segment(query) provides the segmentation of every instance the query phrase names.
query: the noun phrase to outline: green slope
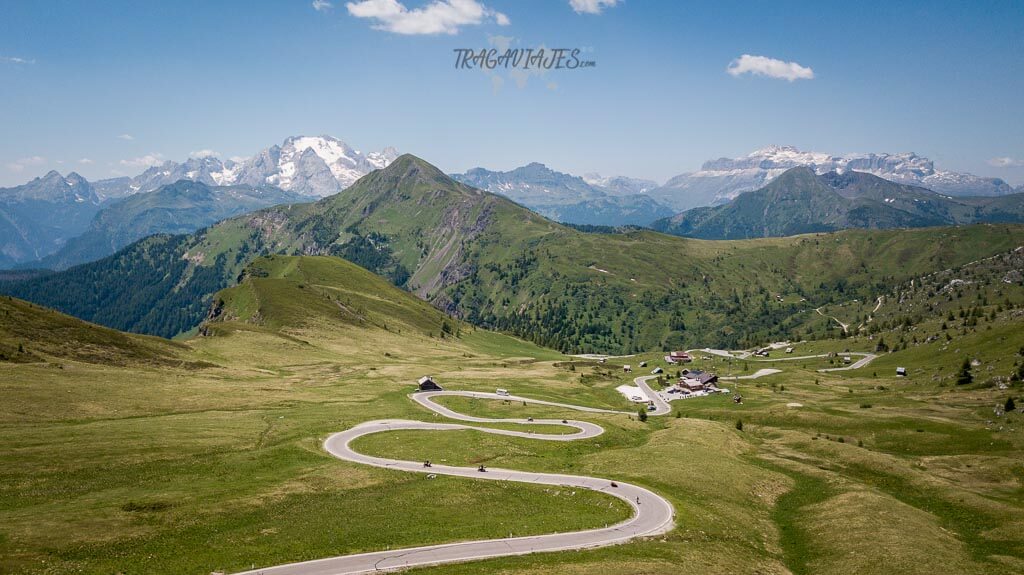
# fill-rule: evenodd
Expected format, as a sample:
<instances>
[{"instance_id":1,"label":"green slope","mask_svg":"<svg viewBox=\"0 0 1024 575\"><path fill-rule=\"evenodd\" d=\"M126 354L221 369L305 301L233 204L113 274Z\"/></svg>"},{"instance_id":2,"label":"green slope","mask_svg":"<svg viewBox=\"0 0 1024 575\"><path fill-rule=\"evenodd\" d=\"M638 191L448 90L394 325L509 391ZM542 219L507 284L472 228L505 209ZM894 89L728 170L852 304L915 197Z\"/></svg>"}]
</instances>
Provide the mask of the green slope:
<instances>
[{"instance_id":1,"label":"green slope","mask_svg":"<svg viewBox=\"0 0 1024 575\"><path fill-rule=\"evenodd\" d=\"M69 360L95 364L118 366L133 364L170 365L184 365L187 348L183 345L152 337L127 334L80 320L16 298L0 296L0 363L34 363L55 360Z\"/></svg>"},{"instance_id":2,"label":"green slope","mask_svg":"<svg viewBox=\"0 0 1024 575\"><path fill-rule=\"evenodd\" d=\"M141 242L107 259L42 278L2 284L0 290L120 329L170 336L195 328L205 316L216 291L234 285L249 261L261 254L309 254L340 256L384 276L445 311L477 325L504 330L558 350L614 352L697 345L740 346L821 329L830 321L810 311L815 307L858 297L871 300L895 283L928 272L955 266L1024 244L1024 227L1010 225L877 231L848 230L837 234L724 242L692 240L643 231L620 234L587 234L552 222L505 199L455 182L425 161L406 154L387 168L366 176L344 192L315 203L280 206L230 219L190 236L158 237Z\"/></svg>"},{"instance_id":3,"label":"green slope","mask_svg":"<svg viewBox=\"0 0 1024 575\"><path fill-rule=\"evenodd\" d=\"M222 334L244 325L246 329L256 327L275 332L306 330L336 331L351 328L375 328L398 333L410 331L429 336L454 335L457 322L415 296L396 287L383 278L340 258L325 256L271 256L255 259L246 269L239 285L217 292L214 306L201 331L208 336Z\"/></svg>"},{"instance_id":4,"label":"green slope","mask_svg":"<svg viewBox=\"0 0 1024 575\"><path fill-rule=\"evenodd\" d=\"M338 461L322 451L322 438L368 419L438 419L406 398L418 376L433 373L447 388L486 391L505 386L525 396L603 407L625 407L614 387L633 380L616 362L573 361L481 329L456 338L436 337L447 316L385 280L335 256L273 256L253 258L241 271L238 285L218 292L203 336L182 344L113 332L19 301L0 298L0 342L48 359L95 347L105 355L91 362L0 363L0 428L0 571L7 573L210 573L403 546L589 528L616 521L628 512L593 494L401 473ZM616 236L553 233L535 240L536 262L524 256L517 289L558 291L566 275L601 284L590 297L611 309L621 280L640 294L655 293L660 282L680 282L677 268L705 274L698 283L713 294L726 286L806 285L823 278L837 302L824 309L848 322L854 289L877 277L893 301L877 312L878 334L796 344L800 353L867 349L879 340L906 345L857 371L818 373L829 359L766 363L698 357L693 365L721 372L779 366L785 373L741 383L742 405L725 394L672 403L677 415L641 421L616 414L585 414L607 430L598 440L566 445L473 433L405 432L378 435L359 449L384 456L629 479L657 491L685 511L666 537L598 550L501 558L437 568L431 572L664 573L742 572L752 564L774 573L949 573L1018 572L1024 563L1020 516L1022 413L995 415L992 408L1022 390L1008 375L1021 364L1024 251L1009 250L900 284L905 269L942 268L948 262L1021 238L1017 227L976 228L846 233L746 242L688 241L651 233ZM558 410L488 400L450 398L448 406L481 417L573 417ZM971 309L948 329L952 339L924 343L945 313ZM172 357L216 362L212 369L137 360L164 350ZM966 357L979 360L971 385L954 385L955 368ZM637 259L650 251L676 256L675 265ZM703 306L704 289L688 283L679 292ZM662 365L659 352L651 351L628 361ZM936 305L909 325L898 318ZM644 283L621 279L628 270L645 273ZM149 255L162 243L177 246L173 237L148 242ZM856 263L868 254L877 270L869 273ZM756 312L763 298L757 297L739 307ZM910 377L896 378L895 366L909 367ZM660 302L645 302L656 318Z\"/></svg>"},{"instance_id":5,"label":"green slope","mask_svg":"<svg viewBox=\"0 0 1024 575\"><path fill-rule=\"evenodd\" d=\"M880 299L870 300L844 301L822 309L850 326L853 331L864 334L878 334L885 339L885 347L891 350L933 342L945 347L955 336L1003 325L1015 326L1019 330L1024 314L1017 309L1024 306L1024 246L986 258L914 277L878 294ZM1015 346L1005 357L1013 355L1018 350ZM1001 345L992 345L991 349L1002 349ZM963 361L961 356L954 361Z\"/></svg>"}]
</instances>

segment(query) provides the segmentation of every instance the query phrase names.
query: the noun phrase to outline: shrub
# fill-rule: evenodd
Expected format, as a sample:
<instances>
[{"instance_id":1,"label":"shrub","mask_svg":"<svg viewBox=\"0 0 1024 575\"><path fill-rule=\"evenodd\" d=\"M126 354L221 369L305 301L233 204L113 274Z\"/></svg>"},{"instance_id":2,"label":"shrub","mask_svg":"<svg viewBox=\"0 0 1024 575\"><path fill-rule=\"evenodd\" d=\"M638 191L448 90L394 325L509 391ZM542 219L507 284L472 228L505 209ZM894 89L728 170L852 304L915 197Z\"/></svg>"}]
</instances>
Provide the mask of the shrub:
<instances>
[{"instance_id":1,"label":"shrub","mask_svg":"<svg viewBox=\"0 0 1024 575\"><path fill-rule=\"evenodd\" d=\"M971 363L969 358L965 358L957 375L956 380L956 385L966 385L973 382L973 376L971 372Z\"/></svg>"}]
</instances>

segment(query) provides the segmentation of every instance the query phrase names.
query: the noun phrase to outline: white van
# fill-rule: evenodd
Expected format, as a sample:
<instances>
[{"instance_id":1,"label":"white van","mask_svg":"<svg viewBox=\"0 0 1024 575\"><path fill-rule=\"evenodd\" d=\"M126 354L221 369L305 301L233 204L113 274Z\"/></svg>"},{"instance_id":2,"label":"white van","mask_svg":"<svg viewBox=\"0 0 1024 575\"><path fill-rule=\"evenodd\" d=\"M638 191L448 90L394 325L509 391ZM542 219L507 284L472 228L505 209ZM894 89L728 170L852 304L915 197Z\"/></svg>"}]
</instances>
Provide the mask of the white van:
<instances>
[{"instance_id":1,"label":"white van","mask_svg":"<svg viewBox=\"0 0 1024 575\"><path fill-rule=\"evenodd\" d=\"M500 388L496 390L496 394L500 396L509 396L510 394L508 390Z\"/></svg>"}]
</instances>

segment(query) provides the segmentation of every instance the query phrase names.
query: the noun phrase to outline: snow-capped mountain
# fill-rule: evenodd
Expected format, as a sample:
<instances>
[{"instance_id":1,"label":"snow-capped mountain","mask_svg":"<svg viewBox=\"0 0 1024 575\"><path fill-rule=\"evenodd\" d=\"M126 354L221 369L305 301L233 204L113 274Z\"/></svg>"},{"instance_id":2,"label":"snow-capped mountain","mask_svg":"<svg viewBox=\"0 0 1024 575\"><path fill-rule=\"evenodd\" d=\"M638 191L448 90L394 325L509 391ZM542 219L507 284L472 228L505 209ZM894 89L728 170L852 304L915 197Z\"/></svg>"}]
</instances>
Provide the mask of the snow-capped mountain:
<instances>
[{"instance_id":1,"label":"snow-capped mountain","mask_svg":"<svg viewBox=\"0 0 1024 575\"><path fill-rule=\"evenodd\" d=\"M102 198L115 198L150 191L182 179L195 181L214 186L245 184L253 186L273 185L287 191L313 197L322 197L338 193L371 171L385 167L399 155L391 146L379 152L363 153L352 148L344 142L329 136L295 136L287 139L280 145L274 145L241 162L229 160L224 161L212 156L189 159L182 163L171 161L152 167L132 178L117 178L99 181L94 184Z\"/></svg>"},{"instance_id":2,"label":"snow-capped mountain","mask_svg":"<svg viewBox=\"0 0 1024 575\"><path fill-rule=\"evenodd\" d=\"M365 154L332 137L299 137L290 138L243 161L223 160L210 156L189 158L183 162L168 161L147 169L137 176L101 180L91 183L74 172L64 176L54 171L21 186L0 190L0 269L40 260L63 249L68 240L86 232L91 220L102 208L111 206L115 200L124 200L119 213L138 214L124 210L136 204L152 211L140 219L132 230L177 232L206 225L219 218L278 203L303 201L303 197L317 198L338 193L369 172L386 166L399 155L393 148ZM197 182L209 187L231 187L212 191L201 202L189 197L186 202L170 192L190 190L172 185L182 180ZM129 233L120 235L119 242L105 242L103 246L122 245L124 239L143 237ZM134 203L125 201L141 194L148 196ZM160 220L172 211L169 224ZM93 256L99 252L84 250Z\"/></svg>"},{"instance_id":3,"label":"snow-capped mountain","mask_svg":"<svg viewBox=\"0 0 1024 575\"><path fill-rule=\"evenodd\" d=\"M390 147L381 151L364 154L339 140L328 136L313 137L299 136L287 138L281 146L274 146L263 151L236 167L229 167L222 172L220 185L243 183L254 185L271 184L285 190L316 197L321 197L338 193L371 171L385 167L398 157L398 151Z\"/></svg>"},{"instance_id":4,"label":"snow-capped mountain","mask_svg":"<svg viewBox=\"0 0 1024 575\"><path fill-rule=\"evenodd\" d=\"M739 194L736 199L722 205L694 208L653 224L652 228L672 234L703 239L743 239L835 231L848 228L882 229L975 224L980 223L1024 223L1024 195L955 197L916 186L894 182L860 170L835 171L819 174L811 167L800 166L788 170L760 189Z\"/></svg>"},{"instance_id":5,"label":"snow-capped mountain","mask_svg":"<svg viewBox=\"0 0 1024 575\"><path fill-rule=\"evenodd\" d=\"M587 173L582 176L583 180L592 186L600 188L606 192L613 195L628 195L644 193L658 187L657 182L651 180L621 176L602 176L597 173Z\"/></svg>"},{"instance_id":6,"label":"snow-capped mountain","mask_svg":"<svg viewBox=\"0 0 1024 575\"><path fill-rule=\"evenodd\" d=\"M790 168L803 166L812 168L818 175L832 171L843 172L849 170L869 173L894 182L922 187L953 196L993 196L1014 193L1014 189L1002 179L980 177L969 174L936 169L932 161L913 153L887 154L851 154L834 156L826 153L801 151L791 146L769 146L739 158L722 158L705 162L699 171L673 177L663 186L651 191L652 196L681 210L699 206L721 204L734 198L741 192L759 189Z\"/></svg>"},{"instance_id":7,"label":"snow-capped mountain","mask_svg":"<svg viewBox=\"0 0 1024 575\"><path fill-rule=\"evenodd\" d=\"M135 177L124 177L95 181L93 185L102 199L114 199L155 190L162 186L171 184L181 180L197 181L209 185L220 185L219 181L223 179L222 175L228 167L238 165L230 161L225 163L214 157L203 157L201 158L190 158L182 163L167 161L160 165L151 167Z\"/></svg>"}]
</instances>

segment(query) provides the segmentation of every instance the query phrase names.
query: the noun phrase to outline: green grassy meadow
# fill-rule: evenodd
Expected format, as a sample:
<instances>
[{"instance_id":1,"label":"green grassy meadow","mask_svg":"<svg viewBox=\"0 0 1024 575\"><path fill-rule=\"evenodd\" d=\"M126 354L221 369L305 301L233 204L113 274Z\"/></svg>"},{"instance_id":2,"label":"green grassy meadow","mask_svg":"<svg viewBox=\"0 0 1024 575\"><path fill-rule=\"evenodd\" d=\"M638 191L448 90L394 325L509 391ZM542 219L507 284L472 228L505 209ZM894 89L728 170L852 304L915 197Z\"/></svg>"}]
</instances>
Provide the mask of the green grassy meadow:
<instances>
[{"instance_id":1,"label":"green grassy meadow","mask_svg":"<svg viewBox=\"0 0 1024 575\"><path fill-rule=\"evenodd\" d=\"M335 460L320 449L324 437L363 421L381 418L437 419L407 398L419 376L430 374L448 389L491 391L498 387L539 399L632 411L614 388L658 366L667 368L661 351L598 362L571 358L521 340L460 324L357 267L332 258L277 257L260 260L238 287L222 292L219 316L204 326L205 335L176 342L113 332L10 299L0 298L0 395L0 573L205 573L402 546L579 529L614 523L629 513L618 500L598 494L379 470ZM1016 286L991 284L979 296L964 292L980 311L950 327L943 309L909 324L878 314L879 331L861 330L847 337L794 343L794 355L875 350L881 338L896 345L862 370L822 373L830 358L785 361L729 360L698 351L693 366L739 376L767 367L785 370L764 378L721 383L744 395L742 405L723 395L674 401L672 414L643 421L625 414L594 414L518 403L453 397L438 400L461 413L497 418L569 418L593 421L607 429L601 437L564 444L470 432L384 432L358 440L362 452L416 460L596 475L643 484L673 501L678 528L658 538L594 550L535 555L418 569L425 573L814 573L837 574L1021 572L1024 568L1024 413L995 413L1010 395L1022 400L1021 384L1008 376L1024 361ZM970 385L953 381L965 357L977 360ZM909 377L896 377L896 366L908 367Z\"/></svg>"}]
</instances>

